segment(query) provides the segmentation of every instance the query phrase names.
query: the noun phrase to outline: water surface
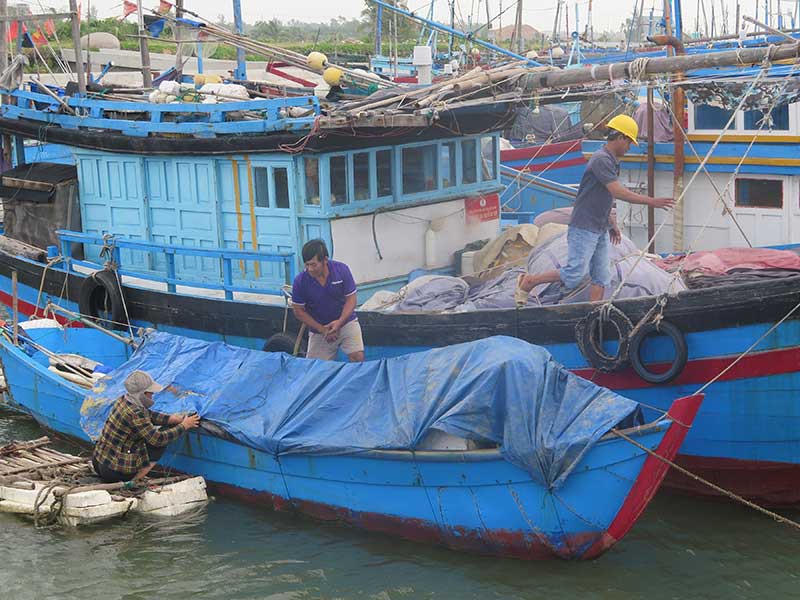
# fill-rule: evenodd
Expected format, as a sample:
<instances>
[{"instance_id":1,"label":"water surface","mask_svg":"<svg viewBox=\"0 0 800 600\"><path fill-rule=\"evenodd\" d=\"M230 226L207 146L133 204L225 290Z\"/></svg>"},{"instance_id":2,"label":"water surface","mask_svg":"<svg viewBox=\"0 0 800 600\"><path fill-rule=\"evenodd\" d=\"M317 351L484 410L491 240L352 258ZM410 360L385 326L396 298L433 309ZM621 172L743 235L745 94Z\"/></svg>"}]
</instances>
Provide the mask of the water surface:
<instances>
[{"instance_id":1,"label":"water surface","mask_svg":"<svg viewBox=\"0 0 800 600\"><path fill-rule=\"evenodd\" d=\"M174 522L136 517L110 524L80 529L35 529L29 520L0 513L0 598L7 600L75 599L80 600L206 598L232 600L370 599L381 600L422 599L595 599L800 598L800 532L741 506L661 494L632 531L617 547L593 562L550 561L535 563L467 555L273 512L219 498L198 514ZM0 445L14 439L31 439L44 434L30 418L0 408ZM75 448L62 442L58 448L72 452ZM789 511L786 515L800 520L800 511Z\"/></svg>"}]
</instances>

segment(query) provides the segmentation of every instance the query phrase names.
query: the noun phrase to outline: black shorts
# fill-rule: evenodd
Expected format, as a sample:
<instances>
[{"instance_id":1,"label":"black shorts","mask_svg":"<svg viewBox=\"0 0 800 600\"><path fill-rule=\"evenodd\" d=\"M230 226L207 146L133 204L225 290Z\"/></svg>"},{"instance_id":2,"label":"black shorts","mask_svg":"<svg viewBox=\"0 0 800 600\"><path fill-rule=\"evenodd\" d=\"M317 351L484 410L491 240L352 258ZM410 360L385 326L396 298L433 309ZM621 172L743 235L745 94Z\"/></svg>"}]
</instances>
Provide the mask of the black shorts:
<instances>
[{"instance_id":1,"label":"black shorts","mask_svg":"<svg viewBox=\"0 0 800 600\"><path fill-rule=\"evenodd\" d=\"M107 483L112 483L126 481L130 481L134 477L136 473L125 473L112 469L101 463L98 463L93 456L92 464L95 471L102 480ZM162 456L166 448L165 446L162 447L146 444L147 448L148 456L150 463L158 462Z\"/></svg>"}]
</instances>

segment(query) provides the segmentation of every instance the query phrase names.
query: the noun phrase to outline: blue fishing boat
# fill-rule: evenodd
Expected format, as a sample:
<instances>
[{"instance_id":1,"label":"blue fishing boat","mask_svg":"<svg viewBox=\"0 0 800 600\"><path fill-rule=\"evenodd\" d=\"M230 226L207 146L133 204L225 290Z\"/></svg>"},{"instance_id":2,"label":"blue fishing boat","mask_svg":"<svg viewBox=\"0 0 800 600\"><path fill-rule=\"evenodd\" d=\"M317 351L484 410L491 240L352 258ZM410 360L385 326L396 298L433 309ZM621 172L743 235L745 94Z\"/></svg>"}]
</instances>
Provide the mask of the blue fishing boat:
<instances>
[{"instance_id":1,"label":"blue fishing boat","mask_svg":"<svg viewBox=\"0 0 800 600\"><path fill-rule=\"evenodd\" d=\"M24 165L5 183L5 195L29 210L45 210L62 185L71 180L79 193L64 194L63 215L80 216L81 231L52 215L17 222L63 224L59 239L28 239L29 249L0 237L0 301L13 305L12 280L16 272L19 313L39 316L49 302L86 317L103 318L120 327L147 327L254 348L293 350L297 327L281 289L302 266L298 250L306 240L323 237L335 258L350 264L362 299L376 291L397 289L419 274L459 273L458 255L473 243L499 234L501 182L499 132L509 124L520 86L532 93L561 81L596 83L597 70L588 67L557 73L509 64L428 88L382 90L373 96L331 105L316 98L258 98L240 102L161 104L143 100L124 102L77 94L54 98L32 84L5 94L14 100L0 107L0 132L65 144L73 154L76 169L59 179L50 165L40 180L25 179L30 168ZM724 372L711 390L720 390L715 408L705 406L678 459L748 498L780 504L800 502L800 457L795 422L800 357L797 304L800 277L787 277L686 291L666 298L644 297L614 301L626 348L635 330L653 333L653 316L674 326L670 337L656 335L639 345L639 363L656 363L650 376L632 368L624 351L605 381L664 411L674 398L692 393ZM588 378L603 376L609 365L599 353L584 354L577 342L587 328L615 312L585 303L438 314L358 311L368 358L384 358L505 334L546 347L564 365ZM768 51L743 49L730 59L760 63ZM797 46L782 46L768 52L773 59L799 54ZM630 75L630 65L612 65L602 71L621 77ZM488 104L480 95L497 92Z\"/></svg>"},{"instance_id":2,"label":"blue fishing boat","mask_svg":"<svg viewBox=\"0 0 800 600\"><path fill-rule=\"evenodd\" d=\"M13 404L33 416L42 426L84 442L98 434L128 372L144 368L170 387L156 397L158 410L198 410L205 425L171 445L161 463L167 468L203 476L218 489L263 505L460 550L527 559L596 557L620 540L640 516L656 491L681 443L702 400L702 395L677 400L665 416L638 426L639 405L566 372L542 349L511 338L498 338L387 360L356 365L309 360L198 341L162 333L148 335L134 352L127 342L90 328L38 328L20 331L20 345L14 346L8 326L0 342L0 357ZM76 353L115 370L87 390L90 373L74 369ZM419 450L431 429L449 434L467 445L448 450Z\"/></svg>"}]
</instances>

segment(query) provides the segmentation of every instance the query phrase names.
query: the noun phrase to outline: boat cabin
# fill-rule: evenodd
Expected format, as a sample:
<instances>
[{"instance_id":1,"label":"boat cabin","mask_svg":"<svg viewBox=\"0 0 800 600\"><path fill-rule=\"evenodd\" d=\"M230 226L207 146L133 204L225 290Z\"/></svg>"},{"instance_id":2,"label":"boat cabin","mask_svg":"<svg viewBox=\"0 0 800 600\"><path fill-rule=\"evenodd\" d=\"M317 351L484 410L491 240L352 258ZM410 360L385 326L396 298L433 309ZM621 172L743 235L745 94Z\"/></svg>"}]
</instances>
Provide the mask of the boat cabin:
<instances>
[{"instance_id":1,"label":"boat cabin","mask_svg":"<svg viewBox=\"0 0 800 600\"><path fill-rule=\"evenodd\" d=\"M690 102L688 106L688 143L684 146L685 160L683 215L683 236L676 236L673 227L673 215L656 210L656 229L664 218L666 223L656 238L656 252L689 249L700 250L751 244L755 246L780 245L800 242L800 102L777 104L768 117L769 110L742 110L737 112L710 104ZM641 142L638 148L632 147L621 163L621 181L633 189L647 193L647 145ZM674 149L672 142L655 144L655 196L673 196ZM647 243L647 207L620 202L618 206L619 221L625 233L641 247ZM719 138L719 144L708 158L704 170L694 177L701 163ZM583 151L589 154L603 142L585 142ZM721 192L727 208L718 200ZM734 117L731 126L725 129L730 117Z\"/></svg>"},{"instance_id":2,"label":"boat cabin","mask_svg":"<svg viewBox=\"0 0 800 600\"><path fill-rule=\"evenodd\" d=\"M82 232L100 237L107 234L167 246L256 251L274 255L293 255L293 270L302 269L301 248L308 239L324 238L333 257L349 264L365 297L377 288L396 288L404 284L413 270L452 271L455 253L473 241L495 237L499 231L499 134L490 133L393 144L391 138L377 140L374 146L341 151L288 151L219 156L207 155L136 155L72 148L78 172ZM289 278L281 261L232 261L233 279L239 287L278 289ZM220 260L194 256L175 256L175 277L191 281L219 281ZM127 271L165 273L166 258L130 248L121 250L119 260ZM86 258L103 264L100 245L86 248Z\"/></svg>"}]
</instances>

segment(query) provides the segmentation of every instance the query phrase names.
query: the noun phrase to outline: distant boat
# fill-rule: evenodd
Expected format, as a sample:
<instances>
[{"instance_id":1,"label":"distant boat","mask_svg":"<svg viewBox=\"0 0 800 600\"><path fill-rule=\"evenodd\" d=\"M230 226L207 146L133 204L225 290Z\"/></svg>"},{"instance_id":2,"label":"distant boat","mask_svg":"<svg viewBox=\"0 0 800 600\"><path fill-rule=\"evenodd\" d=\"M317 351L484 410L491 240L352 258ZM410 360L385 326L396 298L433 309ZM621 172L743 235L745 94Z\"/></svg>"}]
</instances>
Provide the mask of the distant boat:
<instances>
[{"instance_id":1,"label":"distant boat","mask_svg":"<svg viewBox=\"0 0 800 600\"><path fill-rule=\"evenodd\" d=\"M346 455L283 454L277 457L207 428L192 432L170 446L162 462L180 471L204 476L218 491L286 511L297 511L325 521L340 521L356 527L459 550L526 559L552 558L587 559L596 557L617 543L634 524L658 489L668 467L649 450L670 461L674 457L700 405L702 396L693 396L674 401L668 416L646 425L625 430L642 448L609 433L587 451L562 486L552 490L534 481L528 472L506 460L499 449L416 451L375 450ZM81 426L82 406L88 390L47 369L47 356L32 349L37 343L15 347L7 336L0 340L0 354L13 404L34 417L44 427L87 443L88 437ZM24 334L55 353L84 353L113 367L126 361L129 347L92 329L67 328L53 336L53 328L33 329Z\"/></svg>"}]
</instances>

